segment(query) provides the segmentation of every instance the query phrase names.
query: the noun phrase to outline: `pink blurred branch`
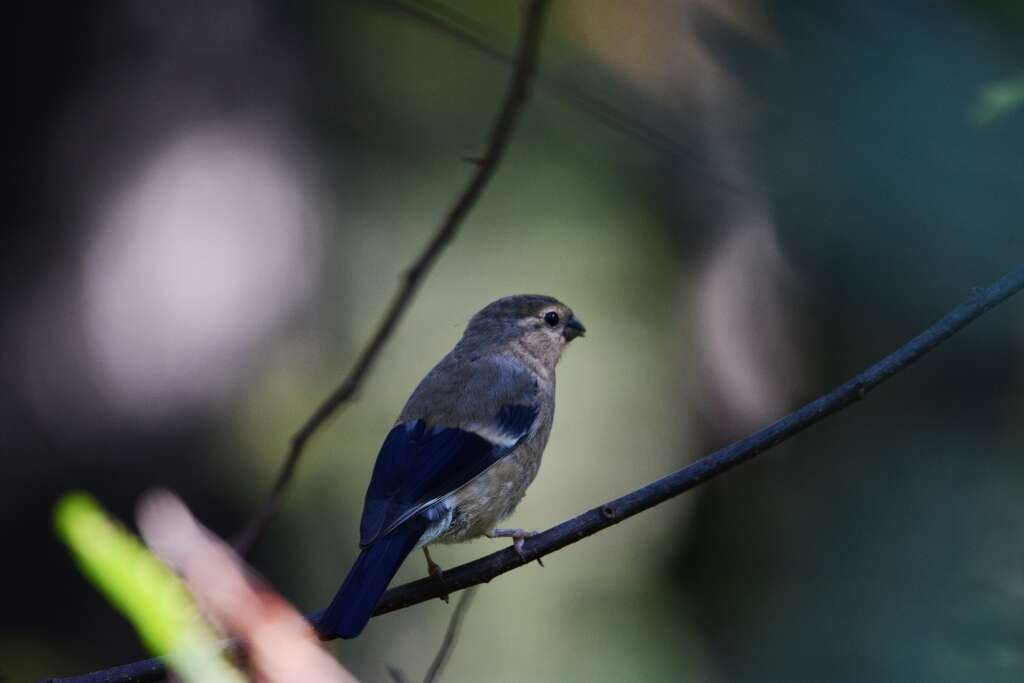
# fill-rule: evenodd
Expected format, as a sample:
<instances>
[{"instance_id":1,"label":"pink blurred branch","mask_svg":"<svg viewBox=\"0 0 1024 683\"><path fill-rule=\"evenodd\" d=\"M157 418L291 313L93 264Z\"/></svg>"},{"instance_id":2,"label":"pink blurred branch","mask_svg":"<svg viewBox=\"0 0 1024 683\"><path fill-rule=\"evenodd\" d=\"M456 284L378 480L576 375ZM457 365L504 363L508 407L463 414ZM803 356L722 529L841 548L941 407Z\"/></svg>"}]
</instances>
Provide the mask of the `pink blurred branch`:
<instances>
[{"instance_id":1,"label":"pink blurred branch","mask_svg":"<svg viewBox=\"0 0 1024 683\"><path fill-rule=\"evenodd\" d=\"M387 613L477 585L561 549L675 497L778 445L822 420L865 398L868 392L905 369L985 313L1024 289L1024 269L1023 265L991 285L974 290L973 294L934 324L887 356L843 384L756 433L623 496L594 508L528 539L521 554L510 547L446 571L443 585L434 578L425 578L391 589L383 597L374 614ZM151 659L105 671L67 679L51 679L56 683L139 683L162 680L164 672L161 660ZM320 613L312 613L306 618L315 623Z\"/></svg>"}]
</instances>

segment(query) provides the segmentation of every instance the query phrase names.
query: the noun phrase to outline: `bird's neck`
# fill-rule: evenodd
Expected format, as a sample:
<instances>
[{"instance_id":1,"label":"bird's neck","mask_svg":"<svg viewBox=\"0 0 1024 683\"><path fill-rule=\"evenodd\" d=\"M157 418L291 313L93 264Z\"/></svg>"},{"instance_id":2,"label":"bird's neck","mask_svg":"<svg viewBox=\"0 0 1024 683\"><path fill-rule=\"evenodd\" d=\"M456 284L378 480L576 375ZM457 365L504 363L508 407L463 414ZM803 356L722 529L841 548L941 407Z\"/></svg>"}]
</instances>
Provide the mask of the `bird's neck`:
<instances>
[{"instance_id":1,"label":"bird's neck","mask_svg":"<svg viewBox=\"0 0 1024 683\"><path fill-rule=\"evenodd\" d=\"M555 365L557 361L557 354L550 358L544 357L540 357L527 348L520 342L513 342L510 347L511 354L513 358L524 365L542 380L553 388L555 383Z\"/></svg>"}]
</instances>

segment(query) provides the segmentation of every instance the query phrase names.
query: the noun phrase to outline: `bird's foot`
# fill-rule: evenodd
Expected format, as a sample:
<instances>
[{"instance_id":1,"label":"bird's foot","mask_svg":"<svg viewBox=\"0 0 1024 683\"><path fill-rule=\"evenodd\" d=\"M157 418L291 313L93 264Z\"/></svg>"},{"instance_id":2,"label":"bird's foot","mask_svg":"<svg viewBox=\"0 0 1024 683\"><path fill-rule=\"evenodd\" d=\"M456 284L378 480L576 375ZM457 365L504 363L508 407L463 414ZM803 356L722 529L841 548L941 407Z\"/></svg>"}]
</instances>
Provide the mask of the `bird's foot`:
<instances>
[{"instance_id":1,"label":"bird's foot","mask_svg":"<svg viewBox=\"0 0 1024 683\"><path fill-rule=\"evenodd\" d=\"M525 539L535 536L538 532L519 529L500 529L496 528L487 534L488 538L494 538L509 537L513 539L513 548L522 559L526 560L524 553L524 545ZM539 556L536 560L541 567L545 566Z\"/></svg>"},{"instance_id":2,"label":"bird's foot","mask_svg":"<svg viewBox=\"0 0 1024 683\"><path fill-rule=\"evenodd\" d=\"M429 576L439 581L445 591L440 597L447 605L449 602L449 596L444 578L444 571L438 564L433 561L426 547L423 548L426 559L428 572Z\"/></svg>"}]
</instances>

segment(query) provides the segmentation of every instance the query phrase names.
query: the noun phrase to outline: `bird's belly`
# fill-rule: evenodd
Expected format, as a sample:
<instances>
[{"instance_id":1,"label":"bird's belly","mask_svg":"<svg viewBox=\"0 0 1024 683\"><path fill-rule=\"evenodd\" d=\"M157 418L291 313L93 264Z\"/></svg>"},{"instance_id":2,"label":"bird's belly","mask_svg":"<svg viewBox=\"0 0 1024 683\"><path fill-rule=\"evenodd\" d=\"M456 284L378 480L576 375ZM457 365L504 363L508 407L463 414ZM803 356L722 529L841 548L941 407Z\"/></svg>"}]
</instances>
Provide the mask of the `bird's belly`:
<instances>
[{"instance_id":1,"label":"bird's belly","mask_svg":"<svg viewBox=\"0 0 1024 683\"><path fill-rule=\"evenodd\" d=\"M532 455L531 449L524 449L501 460L447 498L444 503L453 510L451 522L436 541L444 543L457 543L488 534L500 522L511 514L524 496L527 488L536 475L541 459Z\"/></svg>"}]
</instances>

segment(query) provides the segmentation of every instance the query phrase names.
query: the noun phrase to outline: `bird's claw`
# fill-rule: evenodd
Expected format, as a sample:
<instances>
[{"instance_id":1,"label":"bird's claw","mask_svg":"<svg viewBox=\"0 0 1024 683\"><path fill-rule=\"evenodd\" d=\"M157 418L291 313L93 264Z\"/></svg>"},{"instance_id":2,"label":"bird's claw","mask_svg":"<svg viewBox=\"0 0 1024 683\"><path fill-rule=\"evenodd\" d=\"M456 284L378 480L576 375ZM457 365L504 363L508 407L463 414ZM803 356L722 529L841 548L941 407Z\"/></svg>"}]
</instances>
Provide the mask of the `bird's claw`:
<instances>
[{"instance_id":1,"label":"bird's claw","mask_svg":"<svg viewBox=\"0 0 1024 683\"><path fill-rule=\"evenodd\" d=\"M538 532L534 531L528 531L521 529L495 529L487 535L491 538L510 537L513 539L513 548L523 561L529 560L525 555L524 546L525 539L536 536ZM545 566L539 556L536 560L541 567Z\"/></svg>"},{"instance_id":2,"label":"bird's claw","mask_svg":"<svg viewBox=\"0 0 1024 683\"><path fill-rule=\"evenodd\" d=\"M427 559L428 571L429 576L437 580L441 585L444 590L444 593L438 597L448 605L450 601L449 595L444 577L444 572L440 565L434 562L424 547L426 559Z\"/></svg>"},{"instance_id":3,"label":"bird's claw","mask_svg":"<svg viewBox=\"0 0 1024 683\"><path fill-rule=\"evenodd\" d=\"M524 547L525 537L513 537L513 547L522 560L526 560L524 552Z\"/></svg>"},{"instance_id":4,"label":"bird's claw","mask_svg":"<svg viewBox=\"0 0 1024 683\"><path fill-rule=\"evenodd\" d=\"M450 602L449 594L447 590L447 586L444 577L444 571L438 564L431 562L428 565L428 574L439 582L444 589L444 593L438 597L447 604Z\"/></svg>"}]
</instances>

